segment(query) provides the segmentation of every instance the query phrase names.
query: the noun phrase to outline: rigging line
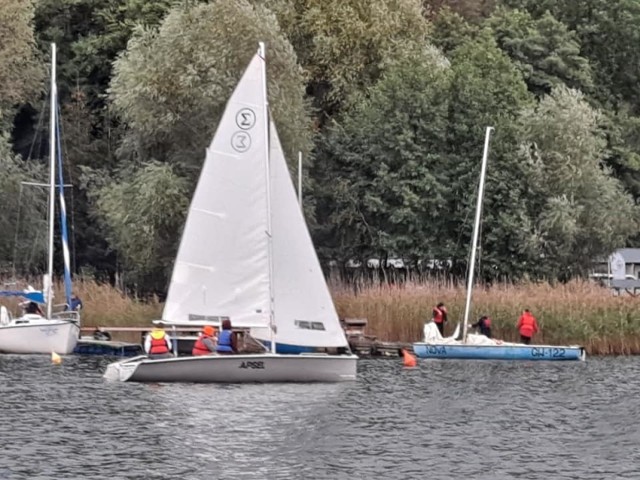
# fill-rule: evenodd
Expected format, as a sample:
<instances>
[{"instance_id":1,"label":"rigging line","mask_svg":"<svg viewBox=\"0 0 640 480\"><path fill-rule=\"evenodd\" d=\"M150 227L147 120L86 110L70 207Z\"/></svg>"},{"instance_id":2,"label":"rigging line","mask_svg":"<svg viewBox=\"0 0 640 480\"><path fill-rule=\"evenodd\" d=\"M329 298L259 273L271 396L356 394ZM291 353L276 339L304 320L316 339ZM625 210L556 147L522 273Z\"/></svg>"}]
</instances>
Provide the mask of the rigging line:
<instances>
[{"instance_id":1,"label":"rigging line","mask_svg":"<svg viewBox=\"0 0 640 480\"><path fill-rule=\"evenodd\" d=\"M465 278L469 278L468 277L470 266L471 252L469 250L466 260ZM461 228L458 234L458 238L456 242L456 246L455 251L457 252L461 242L461 238L463 233L463 228ZM474 209L468 209L464 219L463 226L464 227L468 224L469 217L473 210ZM473 199L477 199L477 195L479 194L479 184L475 188L475 194L472 198L472 202L471 205L473 205ZM473 225L471 229L473 230ZM471 237L473 235L473 231L472 233ZM478 174L479 177L479 171Z\"/></svg>"},{"instance_id":2,"label":"rigging line","mask_svg":"<svg viewBox=\"0 0 640 480\"><path fill-rule=\"evenodd\" d=\"M482 283L482 252L482 237L484 221L481 216L479 223L479 230L477 250L478 250L477 261L478 274L475 278L480 278ZM482 209L481 212L482 214Z\"/></svg>"},{"instance_id":3,"label":"rigging line","mask_svg":"<svg viewBox=\"0 0 640 480\"><path fill-rule=\"evenodd\" d=\"M19 236L20 224L23 187L22 183L20 183L20 187L19 194L17 214L16 227L14 239L13 251L12 258L12 276L14 280L16 277L16 266L17 248Z\"/></svg>"},{"instance_id":4,"label":"rigging line","mask_svg":"<svg viewBox=\"0 0 640 480\"><path fill-rule=\"evenodd\" d=\"M458 235L457 240L455 246L456 251L457 251L460 245L463 232L464 228L460 228L458 231ZM462 226L461 227L465 227L468 223L469 217L473 210L473 208L469 208L471 209L467 209ZM472 200L476 198L477 198L478 187L476 186L474 192L475 190L475 195L471 198ZM470 204L473 205L473 203Z\"/></svg>"},{"instance_id":5,"label":"rigging line","mask_svg":"<svg viewBox=\"0 0 640 480\"><path fill-rule=\"evenodd\" d=\"M27 258L25 269L28 271L32 270L31 269L31 265L33 264L33 260L36 254L36 249L38 248L38 244L42 235L41 234L40 229L36 229L36 234L35 239L32 246L30 255Z\"/></svg>"},{"instance_id":6,"label":"rigging line","mask_svg":"<svg viewBox=\"0 0 640 480\"><path fill-rule=\"evenodd\" d=\"M46 96L43 100L43 104L40 110L39 118L34 136L33 136L29 151L26 160L30 160L32 157L34 147L37 139L42 139L40 134L42 126L45 108L47 100Z\"/></svg>"},{"instance_id":7,"label":"rigging line","mask_svg":"<svg viewBox=\"0 0 640 480\"><path fill-rule=\"evenodd\" d=\"M69 183L72 185L70 189L70 197L71 237L71 248L72 266L71 271L77 273L76 269L77 265L75 231L74 197L73 178L70 162L67 162L67 174L69 179ZM61 119L61 110L59 102L57 108L57 124L59 131L59 139L62 145L62 149L64 150L62 157L65 158L69 158L66 138L64 134L64 130L63 123Z\"/></svg>"}]
</instances>

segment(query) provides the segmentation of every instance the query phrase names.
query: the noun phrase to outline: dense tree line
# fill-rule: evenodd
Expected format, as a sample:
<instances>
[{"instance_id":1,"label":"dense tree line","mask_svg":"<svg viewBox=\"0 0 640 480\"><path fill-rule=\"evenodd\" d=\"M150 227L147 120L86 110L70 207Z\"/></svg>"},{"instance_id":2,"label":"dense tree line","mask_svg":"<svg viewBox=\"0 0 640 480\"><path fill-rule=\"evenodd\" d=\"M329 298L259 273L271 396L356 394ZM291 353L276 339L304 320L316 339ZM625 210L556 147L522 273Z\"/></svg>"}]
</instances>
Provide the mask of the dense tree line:
<instances>
[{"instance_id":1,"label":"dense tree line","mask_svg":"<svg viewBox=\"0 0 640 480\"><path fill-rule=\"evenodd\" d=\"M6 276L41 272L45 257L46 192L23 186L21 181L46 179L49 43L57 42L64 157L67 179L74 185L67 202L72 213L74 269L105 279L123 273L126 284L142 291L164 291L188 205L208 144L232 90L260 40L268 44L271 106L287 156L293 162L300 150L305 158L305 212L322 260L342 265L371 258L402 257L407 264L426 266L434 259L445 260L453 275L465 275L485 127L494 126L482 227L482 276L486 279L564 279L583 273L593 261L618 247L638 244L640 175L640 3L636 0L484 0L209 0L0 0L0 267Z\"/></svg>"}]
</instances>

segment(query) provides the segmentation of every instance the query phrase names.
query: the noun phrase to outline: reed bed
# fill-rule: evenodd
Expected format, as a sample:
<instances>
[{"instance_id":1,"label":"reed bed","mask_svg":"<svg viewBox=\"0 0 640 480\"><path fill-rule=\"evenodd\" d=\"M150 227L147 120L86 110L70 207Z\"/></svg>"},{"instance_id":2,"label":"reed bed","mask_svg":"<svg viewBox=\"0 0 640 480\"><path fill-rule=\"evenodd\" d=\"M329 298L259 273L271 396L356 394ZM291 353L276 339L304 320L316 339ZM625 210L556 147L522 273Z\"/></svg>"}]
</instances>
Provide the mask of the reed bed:
<instances>
[{"instance_id":1,"label":"reed bed","mask_svg":"<svg viewBox=\"0 0 640 480\"><path fill-rule=\"evenodd\" d=\"M482 315L489 315L492 320L492 330L495 337L510 341L519 340L516 324L523 309L529 308L536 317L541 330L534 338L534 343L549 344L582 345L592 355L625 354L640 354L640 317L637 313L640 299L629 295L615 296L607 289L588 281L573 281L565 284L534 283L512 284L498 284L488 287L478 286L474 289L470 319L473 323ZM449 320L445 334L451 334L457 322L463 320L466 289L446 281L410 282L399 284L365 284L356 288L332 281L332 291L338 312L341 317L368 318L368 333L389 341L413 342L422 338L423 325L431 316L432 307L442 300L449 310Z\"/></svg>"},{"instance_id":2,"label":"reed bed","mask_svg":"<svg viewBox=\"0 0 640 480\"><path fill-rule=\"evenodd\" d=\"M161 318L162 304L155 298L143 301L128 295L113 286L90 279L76 278L73 284L73 292L79 296L83 303L81 318L83 327L120 327L149 326L151 320ZM22 289L26 285L30 284L39 289L42 282L41 278L35 278L9 282L4 280L5 288L10 289ZM54 282L54 304L64 304L64 285L60 282ZM2 304L7 306L12 312L17 313L19 309L18 305L19 301L15 299L2 299Z\"/></svg>"},{"instance_id":3,"label":"reed bed","mask_svg":"<svg viewBox=\"0 0 640 480\"><path fill-rule=\"evenodd\" d=\"M534 338L534 344L577 344L586 347L588 353L594 355L640 354L640 298L628 295L613 296L609 290L591 282L573 281L565 284L533 283L512 284L504 283L487 286L478 286L474 289L470 319L475 322L482 314L492 317L492 329L495 337L510 341L519 340L516 323L524 307L530 309L537 319L541 330ZM424 322L430 319L433 306L442 300L448 308L449 320L445 333L451 334L456 324L463 319L466 289L447 280L437 280L391 284L380 282L345 283L331 279L330 286L339 317L368 318L367 333L387 341L415 342L421 339ZM83 327L148 327L151 320L160 318L163 305L156 298L141 300L125 294L111 285L88 279L75 279L74 291L83 300L82 323ZM57 304L64 297L62 284L56 283L54 287ZM3 300L15 312L18 304Z\"/></svg>"},{"instance_id":4,"label":"reed bed","mask_svg":"<svg viewBox=\"0 0 640 480\"><path fill-rule=\"evenodd\" d=\"M149 327L151 320L161 318L162 305L155 296L146 300L141 300L126 294L111 285L90 280L74 281L74 291L81 299L83 303L82 318L82 326L87 327L95 327L99 326L106 327ZM56 285L56 291L60 292L58 299L63 297L62 285Z\"/></svg>"}]
</instances>

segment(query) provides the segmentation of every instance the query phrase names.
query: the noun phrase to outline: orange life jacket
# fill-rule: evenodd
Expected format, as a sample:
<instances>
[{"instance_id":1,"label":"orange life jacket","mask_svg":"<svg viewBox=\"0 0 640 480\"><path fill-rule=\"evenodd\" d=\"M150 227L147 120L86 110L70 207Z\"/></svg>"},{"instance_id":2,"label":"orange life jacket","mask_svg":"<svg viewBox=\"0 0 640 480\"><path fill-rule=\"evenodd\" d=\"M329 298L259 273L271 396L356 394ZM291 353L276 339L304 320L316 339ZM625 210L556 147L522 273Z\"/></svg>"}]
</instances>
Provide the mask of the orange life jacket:
<instances>
[{"instance_id":1,"label":"orange life jacket","mask_svg":"<svg viewBox=\"0 0 640 480\"><path fill-rule=\"evenodd\" d=\"M435 323L441 323L445 320L445 316L447 312L446 308L444 306L442 307L434 307L433 312L433 319Z\"/></svg>"},{"instance_id":2,"label":"orange life jacket","mask_svg":"<svg viewBox=\"0 0 640 480\"><path fill-rule=\"evenodd\" d=\"M202 341L206 338L211 338L213 337L203 334L201 334L197 339L194 344L192 351L192 355L195 356L207 355L212 353Z\"/></svg>"},{"instance_id":3,"label":"orange life jacket","mask_svg":"<svg viewBox=\"0 0 640 480\"><path fill-rule=\"evenodd\" d=\"M168 353L169 351L164 333L160 338L154 338L152 335L149 353L155 355Z\"/></svg>"},{"instance_id":4,"label":"orange life jacket","mask_svg":"<svg viewBox=\"0 0 640 480\"><path fill-rule=\"evenodd\" d=\"M520 318L518 324L519 331L521 335L527 337L531 337L537 332L538 328L536 320L534 316L528 312L524 312Z\"/></svg>"}]
</instances>

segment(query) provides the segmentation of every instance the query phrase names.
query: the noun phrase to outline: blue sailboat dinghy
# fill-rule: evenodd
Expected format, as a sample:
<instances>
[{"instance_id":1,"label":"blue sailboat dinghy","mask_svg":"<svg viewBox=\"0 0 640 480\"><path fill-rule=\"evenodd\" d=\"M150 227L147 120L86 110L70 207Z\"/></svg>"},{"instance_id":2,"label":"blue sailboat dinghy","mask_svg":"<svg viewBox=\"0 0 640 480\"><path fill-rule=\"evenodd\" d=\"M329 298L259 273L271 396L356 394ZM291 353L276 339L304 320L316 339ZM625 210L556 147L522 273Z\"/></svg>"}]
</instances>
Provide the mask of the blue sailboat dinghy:
<instances>
[{"instance_id":1,"label":"blue sailboat dinghy","mask_svg":"<svg viewBox=\"0 0 640 480\"><path fill-rule=\"evenodd\" d=\"M49 218L48 271L44 278L42 292L33 289L5 291L0 292L0 296L9 297L21 297L28 302L45 305L45 313L25 313L17 318L12 318L5 306L0 307L0 353L12 353L27 354L36 353L49 354L53 352L60 354L70 354L76 346L80 330L79 312L66 310L54 312L52 283L54 251L54 224L56 189L56 173L58 178L58 188L63 256L64 256L66 306L71 305L71 290L70 259L67 238L66 218L58 126L58 117L56 79L56 46L52 44L50 124L50 169L49 196Z\"/></svg>"},{"instance_id":2,"label":"blue sailboat dinghy","mask_svg":"<svg viewBox=\"0 0 640 480\"><path fill-rule=\"evenodd\" d=\"M583 346L529 345L506 342L496 339L491 339L483 335L468 333L468 325L474 276L475 259L478 239L483 197L490 136L493 128L488 126L486 133L474 227L471 251L465 310L461 337L459 324L453 336L443 338L435 325L432 321L424 326L424 340L413 344L414 353L420 358L461 359L482 360L537 360L558 361L585 360L586 356Z\"/></svg>"}]
</instances>

